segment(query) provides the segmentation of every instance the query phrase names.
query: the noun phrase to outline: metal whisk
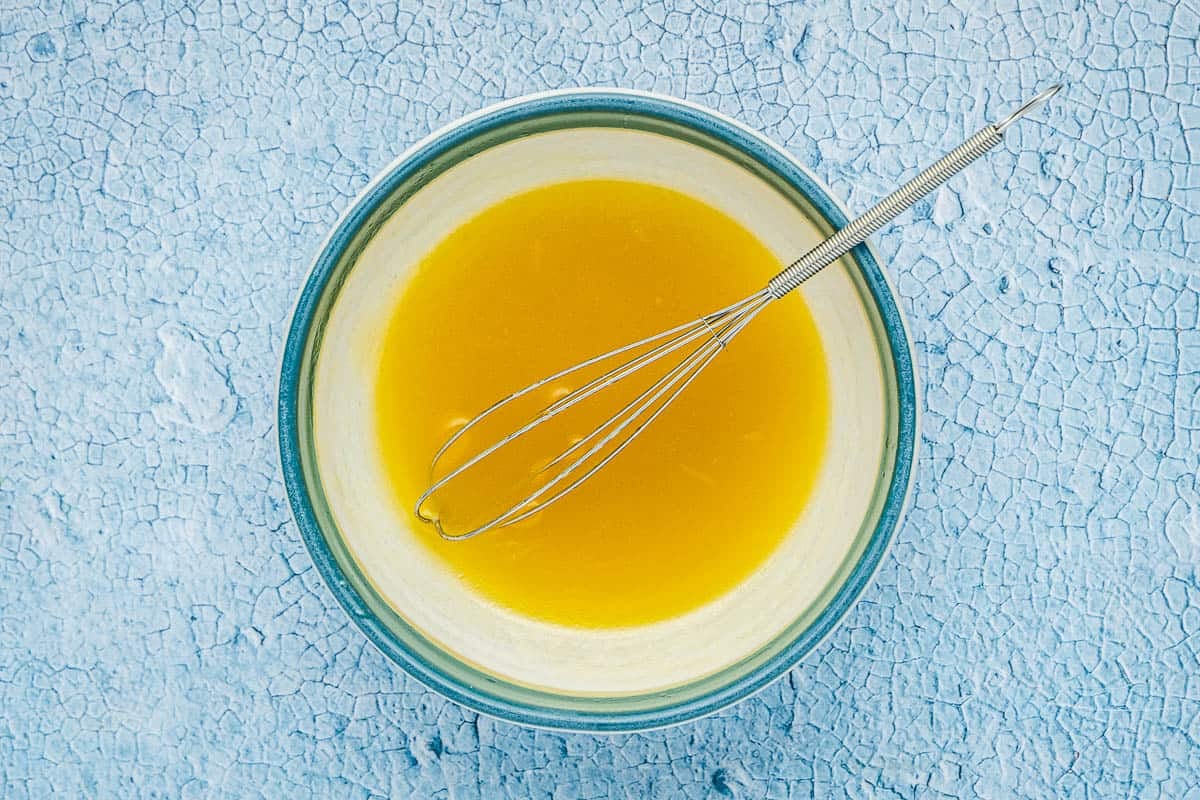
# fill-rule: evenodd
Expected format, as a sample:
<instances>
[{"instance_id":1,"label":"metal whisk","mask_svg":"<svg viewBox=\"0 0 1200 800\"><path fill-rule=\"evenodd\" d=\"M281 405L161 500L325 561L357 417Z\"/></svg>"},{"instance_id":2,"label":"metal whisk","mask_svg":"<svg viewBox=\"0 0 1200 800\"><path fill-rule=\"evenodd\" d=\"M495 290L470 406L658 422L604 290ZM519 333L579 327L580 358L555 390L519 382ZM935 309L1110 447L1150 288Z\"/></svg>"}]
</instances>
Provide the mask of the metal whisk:
<instances>
[{"instance_id":1,"label":"metal whisk","mask_svg":"<svg viewBox=\"0 0 1200 800\"><path fill-rule=\"evenodd\" d=\"M1061 85L1053 85L1030 100L1003 121L986 126L893 193L782 270L760 292L693 321L589 359L533 383L500 400L460 427L438 450L431 465L432 484L421 494L413 510L418 518L434 526L446 540L459 541L530 518L587 481L634 441L765 307L789 293L999 143L1008 127L1059 92ZM664 371L644 390L584 436L577 439L539 468L530 466L530 475L540 484L495 516L461 533L448 533L443 527L440 515L427 511L431 498L453 480L553 418L656 364ZM467 432L513 402L574 373L591 368L601 369L607 361L615 365L536 412L529 420L437 477L440 462Z\"/></svg>"}]
</instances>

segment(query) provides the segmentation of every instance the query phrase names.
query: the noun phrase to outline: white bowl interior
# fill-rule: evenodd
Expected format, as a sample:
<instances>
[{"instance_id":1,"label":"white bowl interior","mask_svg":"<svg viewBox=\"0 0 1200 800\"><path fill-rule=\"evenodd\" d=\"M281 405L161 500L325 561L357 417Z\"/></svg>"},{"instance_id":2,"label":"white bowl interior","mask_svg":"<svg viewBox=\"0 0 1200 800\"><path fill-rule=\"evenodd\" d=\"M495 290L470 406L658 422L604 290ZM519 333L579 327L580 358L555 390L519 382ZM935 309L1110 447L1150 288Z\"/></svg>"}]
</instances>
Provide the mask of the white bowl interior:
<instances>
[{"instance_id":1,"label":"white bowl interior","mask_svg":"<svg viewBox=\"0 0 1200 800\"><path fill-rule=\"evenodd\" d=\"M771 559L731 592L686 615L650 625L616 630L581 630L542 622L500 608L464 585L415 538L412 512L395 502L378 449L375 427L375 384L386 325L409 276L424 255L457 226L489 206L516 193L550 183L581 178L618 178L644 181L676 189L717 207L754 232L785 263L821 241L821 230L779 192L743 168L699 146L651 132L610 128L576 128L543 133L495 146L449 168L400 206L366 245L333 306L314 373L313 426L317 462L330 509L353 557L380 595L417 630L459 658L504 680L571 695L638 694L673 687L713 673L763 647L818 600L850 553L874 495L884 451L887 414L884 372L873 328L846 262L833 265L801 288L818 327L829 364L832 420L826 457L807 508Z\"/></svg>"}]
</instances>

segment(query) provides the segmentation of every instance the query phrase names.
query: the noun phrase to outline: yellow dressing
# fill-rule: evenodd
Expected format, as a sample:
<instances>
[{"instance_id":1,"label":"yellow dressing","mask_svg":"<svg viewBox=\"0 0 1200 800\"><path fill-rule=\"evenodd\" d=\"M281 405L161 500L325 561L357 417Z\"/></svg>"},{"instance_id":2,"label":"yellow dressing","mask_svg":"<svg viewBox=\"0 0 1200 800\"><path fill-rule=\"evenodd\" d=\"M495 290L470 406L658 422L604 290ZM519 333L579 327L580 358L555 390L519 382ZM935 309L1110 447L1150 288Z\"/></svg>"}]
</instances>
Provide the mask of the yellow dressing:
<instances>
[{"instance_id":1,"label":"yellow dressing","mask_svg":"<svg viewBox=\"0 0 1200 800\"><path fill-rule=\"evenodd\" d=\"M404 515L428 483L431 457L456 426L517 388L588 357L698 317L757 291L782 266L751 233L721 212L693 198L662 187L629 181L587 180L550 185L503 200L456 229L425 257L400 296L386 333L376 392L380 452ZM589 628L639 625L678 616L728 592L761 565L797 521L813 486L824 452L830 413L825 360L813 321L801 296L793 295L770 305L636 441L579 490L524 523L463 542L444 542L432 528L413 521L414 534L459 577L496 604L544 621ZM485 472L453 501L486 516ZM600 408L582 429L604 420Z\"/></svg>"}]
</instances>

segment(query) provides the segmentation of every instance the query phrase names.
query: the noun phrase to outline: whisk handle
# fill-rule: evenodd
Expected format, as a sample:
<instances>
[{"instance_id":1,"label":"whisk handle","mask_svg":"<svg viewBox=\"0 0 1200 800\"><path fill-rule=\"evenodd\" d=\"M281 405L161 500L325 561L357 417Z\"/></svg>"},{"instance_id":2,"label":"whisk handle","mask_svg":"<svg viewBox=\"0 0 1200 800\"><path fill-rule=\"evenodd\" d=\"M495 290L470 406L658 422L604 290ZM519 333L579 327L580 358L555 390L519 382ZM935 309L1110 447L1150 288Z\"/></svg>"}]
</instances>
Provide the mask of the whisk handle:
<instances>
[{"instance_id":1,"label":"whisk handle","mask_svg":"<svg viewBox=\"0 0 1200 800\"><path fill-rule=\"evenodd\" d=\"M852 249L923 197L1001 142L1005 130L1023 116L1059 91L1061 85L1055 85L1036 96L1002 122L986 125L971 137L864 213L795 261L771 279L767 288L774 297L780 298Z\"/></svg>"}]
</instances>

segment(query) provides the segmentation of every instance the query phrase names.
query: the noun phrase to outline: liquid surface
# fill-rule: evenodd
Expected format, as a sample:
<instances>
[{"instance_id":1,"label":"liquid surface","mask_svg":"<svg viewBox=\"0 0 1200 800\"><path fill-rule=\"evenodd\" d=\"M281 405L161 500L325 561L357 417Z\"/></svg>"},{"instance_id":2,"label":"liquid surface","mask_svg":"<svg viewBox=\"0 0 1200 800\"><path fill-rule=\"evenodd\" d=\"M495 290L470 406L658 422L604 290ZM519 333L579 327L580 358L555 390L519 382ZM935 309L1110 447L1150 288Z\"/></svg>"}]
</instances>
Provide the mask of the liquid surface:
<instances>
[{"instance_id":1,"label":"liquid surface","mask_svg":"<svg viewBox=\"0 0 1200 800\"><path fill-rule=\"evenodd\" d=\"M513 390L595 354L686 322L758 291L782 266L743 226L705 203L665 188L627 181L591 180L556 184L508 198L458 228L425 257L398 301L386 334L376 393L379 446L402 513L411 518L413 503L427 484L432 455L459 425ZM523 523L462 542L444 542L430 526L413 523L414 534L458 576L486 598L522 614L555 623L588 628L641 625L680 615L724 594L760 566L797 521L820 468L829 422L828 376L818 334L802 298L795 294L771 304L633 444L573 494ZM453 496L454 511L470 517L499 512L486 490L491 476L480 471ZM571 423L582 435L624 402L582 407ZM504 426L482 433L476 447L504 432Z\"/></svg>"}]
</instances>

